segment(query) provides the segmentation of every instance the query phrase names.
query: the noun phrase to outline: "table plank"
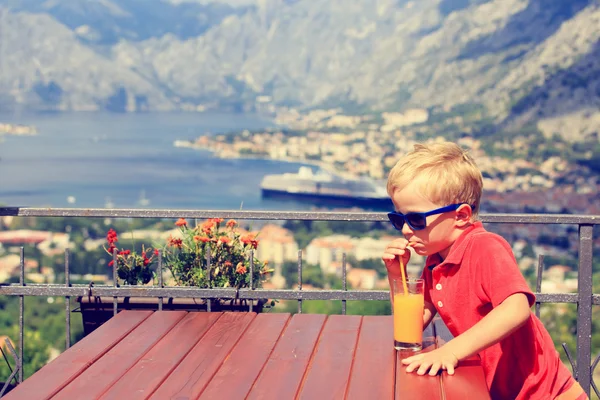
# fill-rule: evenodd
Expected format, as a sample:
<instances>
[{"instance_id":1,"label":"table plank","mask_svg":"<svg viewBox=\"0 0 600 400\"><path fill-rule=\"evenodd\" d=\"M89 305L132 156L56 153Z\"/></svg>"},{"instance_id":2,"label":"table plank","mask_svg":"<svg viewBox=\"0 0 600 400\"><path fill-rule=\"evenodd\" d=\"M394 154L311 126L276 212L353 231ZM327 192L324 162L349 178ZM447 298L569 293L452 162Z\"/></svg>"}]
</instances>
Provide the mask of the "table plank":
<instances>
[{"instance_id":1,"label":"table plank","mask_svg":"<svg viewBox=\"0 0 600 400\"><path fill-rule=\"evenodd\" d=\"M314 314L295 314L282 334L274 350L254 385L247 399L252 400L268 400L293 399L297 393L326 319L326 315Z\"/></svg>"},{"instance_id":2,"label":"table plank","mask_svg":"<svg viewBox=\"0 0 600 400\"><path fill-rule=\"evenodd\" d=\"M481 399L490 399L489 391L481 365L479 356L475 355L465 360L460 361L458 366L452 376L443 371L441 380L443 393L447 400L459 400L464 398ZM436 343L437 347L441 347L453 338L441 319L437 316L434 320L434 330L436 334Z\"/></svg>"},{"instance_id":3,"label":"table plank","mask_svg":"<svg viewBox=\"0 0 600 400\"><path fill-rule=\"evenodd\" d=\"M446 400L459 400L467 398L472 399L491 399L482 368L479 357L473 357L459 362L459 366L455 371L454 375L449 375L444 371L442 375L442 387Z\"/></svg>"},{"instance_id":4,"label":"table plank","mask_svg":"<svg viewBox=\"0 0 600 400\"><path fill-rule=\"evenodd\" d=\"M364 316L361 327L349 384L347 399L355 399L359 400L371 398L376 399L390 399L394 397L395 366L396 352L393 346L393 321L391 316Z\"/></svg>"},{"instance_id":5,"label":"table plank","mask_svg":"<svg viewBox=\"0 0 600 400\"><path fill-rule=\"evenodd\" d=\"M185 311L156 311L140 325L103 356L52 398L57 400L64 399L68 400L85 398L96 399L107 390L124 374L187 314Z\"/></svg>"},{"instance_id":6,"label":"table plank","mask_svg":"<svg viewBox=\"0 0 600 400\"><path fill-rule=\"evenodd\" d=\"M152 394L190 351L214 323L221 317L223 313L190 312L166 335L100 398L104 400L113 399L118 400L126 398L132 400L145 399Z\"/></svg>"},{"instance_id":7,"label":"table plank","mask_svg":"<svg viewBox=\"0 0 600 400\"><path fill-rule=\"evenodd\" d=\"M443 399L440 375L432 376L427 375L419 376L414 372L410 373L406 372L406 366L402 365L401 360L416 354L432 351L436 348L436 344L432 342L427 343L425 341L423 350L418 352L408 351L397 351L397 357L396 380L395 399L399 400Z\"/></svg>"},{"instance_id":8,"label":"table plank","mask_svg":"<svg viewBox=\"0 0 600 400\"><path fill-rule=\"evenodd\" d=\"M290 313L270 313L258 315L222 365L200 397L200 399L241 399L246 397L278 341L290 318Z\"/></svg>"},{"instance_id":9,"label":"table plank","mask_svg":"<svg viewBox=\"0 0 600 400\"><path fill-rule=\"evenodd\" d=\"M150 399L162 400L171 398L192 399L197 398L208 384L231 350L257 315L252 312L228 312L223 314L208 331L154 393Z\"/></svg>"},{"instance_id":10,"label":"table plank","mask_svg":"<svg viewBox=\"0 0 600 400\"><path fill-rule=\"evenodd\" d=\"M13 399L49 399L81 374L91 365L111 349L153 313L150 309L145 311L122 311L101 326L92 333L81 340L20 384L3 398L8 400Z\"/></svg>"},{"instance_id":11,"label":"table plank","mask_svg":"<svg viewBox=\"0 0 600 400\"><path fill-rule=\"evenodd\" d=\"M310 364L299 395L299 399L342 399L345 395L358 337L358 333L362 320L362 316L336 315L330 315L327 320L319 339L315 354Z\"/></svg>"}]
</instances>

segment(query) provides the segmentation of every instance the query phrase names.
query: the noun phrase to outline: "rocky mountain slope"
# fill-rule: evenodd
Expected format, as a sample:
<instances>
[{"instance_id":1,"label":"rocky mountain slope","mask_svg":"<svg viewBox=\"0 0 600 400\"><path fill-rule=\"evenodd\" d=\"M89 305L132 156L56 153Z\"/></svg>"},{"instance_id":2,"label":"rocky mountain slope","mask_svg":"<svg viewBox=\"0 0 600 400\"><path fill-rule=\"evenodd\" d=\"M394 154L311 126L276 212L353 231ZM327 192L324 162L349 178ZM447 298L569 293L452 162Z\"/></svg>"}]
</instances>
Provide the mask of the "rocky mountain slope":
<instances>
[{"instance_id":1,"label":"rocky mountain slope","mask_svg":"<svg viewBox=\"0 0 600 400\"><path fill-rule=\"evenodd\" d=\"M484 104L487 117L499 126L518 128L534 123L548 136L557 133L575 141L596 136L600 129L600 0L337 0L321 1L297 0L256 0L252 3L126 0L0 0L0 108L22 107L36 109L83 110L107 109L118 111L224 108L250 111L258 101L269 101L278 106L319 107L337 105L360 110L387 111L416 107L445 110L464 104Z\"/></svg>"}]
</instances>

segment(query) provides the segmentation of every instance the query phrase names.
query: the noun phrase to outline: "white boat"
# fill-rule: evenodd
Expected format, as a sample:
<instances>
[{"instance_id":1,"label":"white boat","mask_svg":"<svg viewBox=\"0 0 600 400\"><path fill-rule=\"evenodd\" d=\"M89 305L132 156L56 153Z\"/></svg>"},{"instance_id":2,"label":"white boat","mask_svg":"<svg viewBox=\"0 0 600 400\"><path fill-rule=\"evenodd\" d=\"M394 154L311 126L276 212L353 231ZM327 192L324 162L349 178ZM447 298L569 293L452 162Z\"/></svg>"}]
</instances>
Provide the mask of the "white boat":
<instances>
[{"instance_id":1,"label":"white boat","mask_svg":"<svg viewBox=\"0 0 600 400\"><path fill-rule=\"evenodd\" d=\"M138 201L138 205L141 206L146 206L150 204L150 201L147 197L146 199L145 190L142 190Z\"/></svg>"},{"instance_id":2,"label":"white boat","mask_svg":"<svg viewBox=\"0 0 600 400\"><path fill-rule=\"evenodd\" d=\"M281 197L285 196L326 201L343 201L350 204L365 205L365 204L380 207L384 206L391 209L392 205L384 185L369 178L345 178L320 169L315 172L309 167L305 166L299 168L298 173L273 174L264 176L261 182L261 192L264 197Z\"/></svg>"}]
</instances>

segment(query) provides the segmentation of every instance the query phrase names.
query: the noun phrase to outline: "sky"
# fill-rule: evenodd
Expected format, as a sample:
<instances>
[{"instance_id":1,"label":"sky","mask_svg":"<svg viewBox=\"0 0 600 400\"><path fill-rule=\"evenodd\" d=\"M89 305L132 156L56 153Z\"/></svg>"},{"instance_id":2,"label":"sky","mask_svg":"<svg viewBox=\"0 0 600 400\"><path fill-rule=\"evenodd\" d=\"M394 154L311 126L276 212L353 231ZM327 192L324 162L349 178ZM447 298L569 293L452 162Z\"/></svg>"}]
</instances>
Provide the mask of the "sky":
<instances>
[{"instance_id":1,"label":"sky","mask_svg":"<svg viewBox=\"0 0 600 400\"><path fill-rule=\"evenodd\" d=\"M176 4L194 2L203 4L214 3L220 3L227 4L234 7L247 5L256 3L260 0L170 0L171 3Z\"/></svg>"}]
</instances>

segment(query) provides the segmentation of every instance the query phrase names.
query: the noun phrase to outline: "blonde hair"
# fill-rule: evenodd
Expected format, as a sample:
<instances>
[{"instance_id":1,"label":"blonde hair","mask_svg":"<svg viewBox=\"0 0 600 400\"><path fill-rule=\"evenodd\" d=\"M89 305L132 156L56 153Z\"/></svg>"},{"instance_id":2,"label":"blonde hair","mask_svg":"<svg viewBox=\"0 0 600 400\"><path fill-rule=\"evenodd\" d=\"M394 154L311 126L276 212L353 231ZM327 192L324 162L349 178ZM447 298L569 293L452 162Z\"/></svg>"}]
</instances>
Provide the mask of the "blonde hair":
<instances>
[{"instance_id":1,"label":"blonde hair","mask_svg":"<svg viewBox=\"0 0 600 400\"><path fill-rule=\"evenodd\" d=\"M482 175L473 158L457 144L450 142L437 142L425 144L415 144L414 149L399 160L389 173L387 184L387 192L391 198L395 191L403 188L417 177L426 177L427 184L422 189L424 194L433 202L442 205L448 205L458 203L467 203L473 207L473 215L476 216L479 210L483 184Z\"/></svg>"}]
</instances>

